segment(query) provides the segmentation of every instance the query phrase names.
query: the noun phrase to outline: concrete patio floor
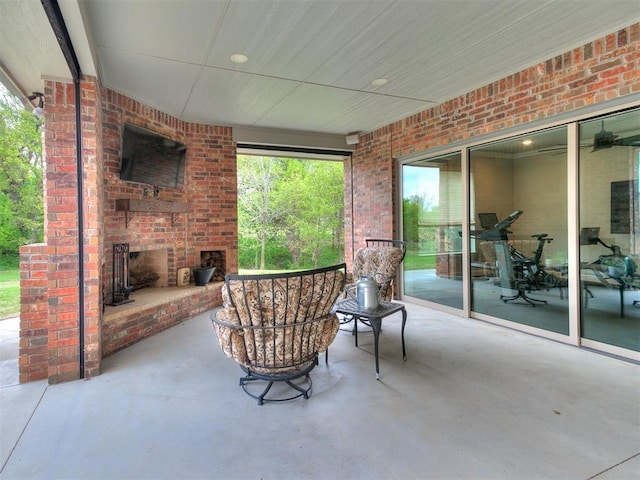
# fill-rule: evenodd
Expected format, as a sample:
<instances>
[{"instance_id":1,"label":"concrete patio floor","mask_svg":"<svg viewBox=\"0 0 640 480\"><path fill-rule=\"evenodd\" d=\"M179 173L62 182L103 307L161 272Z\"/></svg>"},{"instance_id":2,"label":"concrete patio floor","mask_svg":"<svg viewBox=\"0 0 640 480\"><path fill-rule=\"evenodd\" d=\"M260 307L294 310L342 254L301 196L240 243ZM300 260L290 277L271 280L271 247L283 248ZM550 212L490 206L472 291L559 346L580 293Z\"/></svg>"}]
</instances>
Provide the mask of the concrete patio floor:
<instances>
[{"instance_id":1,"label":"concrete patio floor","mask_svg":"<svg viewBox=\"0 0 640 480\"><path fill-rule=\"evenodd\" d=\"M63 479L444 479L638 479L640 471L640 365L418 306L408 304L407 361L402 362L399 313L385 319L380 340L380 382L375 379L372 334L361 334L358 349L349 331L341 331L330 349L328 366L323 359L311 373L314 388L311 398L259 406L237 386L242 371L222 354L206 313L105 359L102 376L51 386L44 381L0 388L0 479L58 478Z\"/></svg>"}]
</instances>

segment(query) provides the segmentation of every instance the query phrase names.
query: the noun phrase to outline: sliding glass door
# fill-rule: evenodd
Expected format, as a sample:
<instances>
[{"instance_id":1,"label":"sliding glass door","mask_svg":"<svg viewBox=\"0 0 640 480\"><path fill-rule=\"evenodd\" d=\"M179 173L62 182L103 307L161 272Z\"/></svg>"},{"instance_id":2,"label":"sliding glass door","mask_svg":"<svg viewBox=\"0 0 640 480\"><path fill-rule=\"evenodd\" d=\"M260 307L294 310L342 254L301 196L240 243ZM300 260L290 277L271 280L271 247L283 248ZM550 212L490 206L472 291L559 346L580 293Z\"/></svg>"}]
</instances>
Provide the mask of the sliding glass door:
<instances>
[{"instance_id":1,"label":"sliding glass door","mask_svg":"<svg viewBox=\"0 0 640 480\"><path fill-rule=\"evenodd\" d=\"M471 316L579 345L635 358L640 350L640 107L613 114L574 122L481 145L471 145L460 152L403 162L401 167L402 217L402 238L409 244L404 266L402 295L408 299L419 299L460 310ZM469 243L464 242L463 232L469 229Z\"/></svg>"},{"instance_id":2,"label":"sliding glass door","mask_svg":"<svg viewBox=\"0 0 640 480\"><path fill-rule=\"evenodd\" d=\"M568 259L567 244L567 130L563 127L538 133L493 143L470 149L470 164L471 193L470 197L471 265L471 307L472 311L565 335L569 333L566 268Z\"/></svg>"},{"instance_id":3,"label":"sliding glass door","mask_svg":"<svg viewBox=\"0 0 640 480\"><path fill-rule=\"evenodd\" d=\"M448 155L413 162L402 166L403 239L408 242L407 254L404 261L403 295L433 302L460 309L463 307L462 221L464 208L461 166L461 154L457 152Z\"/></svg>"},{"instance_id":4,"label":"sliding glass door","mask_svg":"<svg viewBox=\"0 0 640 480\"><path fill-rule=\"evenodd\" d=\"M579 128L580 142L579 160L580 210L580 281L582 300L581 329L585 344L594 341L640 352L640 272L638 268L640 261L639 189L640 149L640 110L635 110L581 123Z\"/></svg>"}]
</instances>

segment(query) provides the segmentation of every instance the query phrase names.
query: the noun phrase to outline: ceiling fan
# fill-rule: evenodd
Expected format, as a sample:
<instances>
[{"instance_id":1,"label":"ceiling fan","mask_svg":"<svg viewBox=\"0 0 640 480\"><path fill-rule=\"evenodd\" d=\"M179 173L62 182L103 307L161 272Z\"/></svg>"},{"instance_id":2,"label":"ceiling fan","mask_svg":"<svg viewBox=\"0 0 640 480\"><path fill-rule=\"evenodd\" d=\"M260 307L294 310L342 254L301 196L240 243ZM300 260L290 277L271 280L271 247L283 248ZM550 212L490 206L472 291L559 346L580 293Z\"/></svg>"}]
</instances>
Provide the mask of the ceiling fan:
<instances>
[{"instance_id":1,"label":"ceiling fan","mask_svg":"<svg viewBox=\"0 0 640 480\"><path fill-rule=\"evenodd\" d=\"M634 135L624 138L614 134L613 132L605 130L604 123L603 119L601 130L594 135L594 139L592 143L580 143L580 149L593 147L592 152L615 146L623 146L640 147L640 134ZM540 152L544 152L567 151L567 146L565 145L556 145L537 150Z\"/></svg>"}]
</instances>

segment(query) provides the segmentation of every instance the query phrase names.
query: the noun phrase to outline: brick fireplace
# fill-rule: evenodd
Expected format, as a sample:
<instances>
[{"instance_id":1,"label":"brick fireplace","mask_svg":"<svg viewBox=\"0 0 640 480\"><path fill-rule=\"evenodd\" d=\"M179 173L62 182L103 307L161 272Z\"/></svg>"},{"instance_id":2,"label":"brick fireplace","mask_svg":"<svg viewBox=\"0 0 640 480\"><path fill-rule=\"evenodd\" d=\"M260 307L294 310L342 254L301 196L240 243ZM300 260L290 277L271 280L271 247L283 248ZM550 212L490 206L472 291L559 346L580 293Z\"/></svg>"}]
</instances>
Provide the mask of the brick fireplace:
<instances>
[{"instance_id":1,"label":"brick fireplace","mask_svg":"<svg viewBox=\"0 0 640 480\"><path fill-rule=\"evenodd\" d=\"M237 214L236 153L231 128L184 122L101 86L94 77L83 77L80 87L82 123L82 195L78 196L77 159L75 152L75 124L72 120L77 98L72 84L50 80L45 80L46 120L45 155L46 159L45 226L46 243L21 247L21 315L20 382L47 379L52 383L98 375L105 356L221 304L219 281L202 288L191 285L177 286L177 272L199 266L201 251L221 251L221 270L237 273ZM136 125L185 145L184 177L180 189L120 180L124 123ZM152 271L158 277L130 294L134 302L112 307L113 244L128 244L130 266ZM83 251L79 251L78 213L84 211ZM81 271L78 259L83 259Z\"/></svg>"},{"instance_id":2,"label":"brick fireplace","mask_svg":"<svg viewBox=\"0 0 640 480\"><path fill-rule=\"evenodd\" d=\"M148 284L134 290L130 297L134 302L122 307L109 307L106 315L102 343L105 355L147 336L147 334L183 321L189 316L213 307L221 302L218 294L205 295L201 306L195 299L184 303L191 306L188 312L172 315L170 319L161 318L161 312L184 309L172 301L170 296L175 295L183 302L183 295L193 284L178 287L178 271L199 267L203 262L215 264L217 270L212 282L220 282L227 271L237 271L237 231L235 145L233 141L231 128L185 123L109 90L103 90L103 126L104 194L103 198L104 220L104 270L103 287L108 299L111 282L111 246L115 243L128 243L130 247L130 270L132 278L140 269L142 277L149 275ZM120 180L122 135L125 122L142 127L186 146L184 182L180 189ZM136 332L127 327L129 321L122 322L122 328L112 328L121 321L118 317L128 317L127 309L138 309L155 290L161 292L160 298L167 298L166 303L155 304L156 318L148 318L149 312L143 314L145 325ZM129 337L125 343L121 342L121 337Z\"/></svg>"}]
</instances>

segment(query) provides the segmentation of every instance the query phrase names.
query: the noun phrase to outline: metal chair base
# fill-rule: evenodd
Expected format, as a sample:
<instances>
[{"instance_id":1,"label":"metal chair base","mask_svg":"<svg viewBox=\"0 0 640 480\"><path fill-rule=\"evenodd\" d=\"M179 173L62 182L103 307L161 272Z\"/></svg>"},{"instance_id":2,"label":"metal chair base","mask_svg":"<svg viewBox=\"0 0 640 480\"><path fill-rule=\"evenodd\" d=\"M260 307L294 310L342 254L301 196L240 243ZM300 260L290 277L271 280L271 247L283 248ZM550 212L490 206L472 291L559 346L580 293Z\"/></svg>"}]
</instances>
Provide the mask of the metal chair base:
<instances>
[{"instance_id":1,"label":"metal chair base","mask_svg":"<svg viewBox=\"0 0 640 480\"><path fill-rule=\"evenodd\" d=\"M243 367L246 375L239 380L239 384L246 394L258 401L258 405L262 405L266 402L282 402L291 400L302 397L308 399L311 393L312 385L312 381L309 372L317 365L317 359L304 368L282 374L262 374L251 371ZM297 393L284 397L267 397L275 382L283 382L289 387ZM256 393L250 390L248 387L260 381L268 383L261 393Z\"/></svg>"},{"instance_id":2,"label":"metal chair base","mask_svg":"<svg viewBox=\"0 0 640 480\"><path fill-rule=\"evenodd\" d=\"M526 294L524 290L518 290L516 295L512 296L508 296L500 295L500 299L505 303L513 301L519 298L521 298L527 303L535 307L536 303L533 302L538 302L541 304L547 304L547 300L538 299L531 297Z\"/></svg>"}]
</instances>

